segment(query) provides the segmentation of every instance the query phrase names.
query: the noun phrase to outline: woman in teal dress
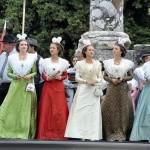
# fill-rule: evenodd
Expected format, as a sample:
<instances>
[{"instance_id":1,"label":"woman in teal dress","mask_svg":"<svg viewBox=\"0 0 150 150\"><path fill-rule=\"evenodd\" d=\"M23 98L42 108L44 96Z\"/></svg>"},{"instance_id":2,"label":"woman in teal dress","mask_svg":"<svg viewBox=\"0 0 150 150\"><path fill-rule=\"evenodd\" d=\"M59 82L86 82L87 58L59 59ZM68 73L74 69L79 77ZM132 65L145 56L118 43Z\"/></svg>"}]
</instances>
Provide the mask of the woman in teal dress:
<instances>
[{"instance_id":1,"label":"woman in teal dress","mask_svg":"<svg viewBox=\"0 0 150 150\"><path fill-rule=\"evenodd\" d=\"M144 73L145 74L141 74L140 76L142 80L143 85L144 85L141 93L139 98L137 108L135 114L134 122L130 138L130 141L139 141L146 140L150 141L150 61L148 62L147 62L141 67Z\"/></svg>"},{"instance_id":2,"label":"woman in teal dress","mask_svg":"<svg viewBox=\"0 0 150 150\"><path fill-rule=\"evenodd\" d=\"M0 108L0 138L10 138L29 139L33 139L35 135L36 129L36 121L37 105L36 96L35 92L30 92L26 91L26 89L28 82L33 82L33 78L36 74L36 69L34 56L31 54L27 53L29 46L26 40L22 39L17 41L16 47L17 53L13 55L9 56L8 61L9 65L8 70L8 76L13 79L10 86L9 90Z\"/></svg>"}]
</instances>

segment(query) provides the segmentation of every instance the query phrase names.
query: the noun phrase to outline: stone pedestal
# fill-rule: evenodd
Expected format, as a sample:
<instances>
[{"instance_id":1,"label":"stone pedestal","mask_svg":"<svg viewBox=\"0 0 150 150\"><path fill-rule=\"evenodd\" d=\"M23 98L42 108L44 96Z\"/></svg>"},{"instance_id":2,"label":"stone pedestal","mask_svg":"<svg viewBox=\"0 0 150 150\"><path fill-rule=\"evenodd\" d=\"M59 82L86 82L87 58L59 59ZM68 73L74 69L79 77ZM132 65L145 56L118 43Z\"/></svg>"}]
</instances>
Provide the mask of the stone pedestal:
<instances>
[{"instance_id":1,"label":"stone pedestal","mask_svg":"<svg viewBox=\"0 0 150 150\"><path fill-rule=\"evenodd\" d=\"M94 47L96 51L95 52L95 58L97 59L101 56L105 58L103 59L108 59L113 57L112 54L112 50L113 46L118 40L120 38L124 40L125 40L124 46L128 49L131 43L131 42L128 35L127 34L123 32L123 7L124 1L122 0L91 0L90 3L90 31L85 33L82 35L78 45L78 50L81 50L84 46L84 40L90 40L91 43Z\"/></svg>"},{"instance_id":2,"label":"stone pedestal","mask_svg":"<svg viewBox=\"0 0 150 150\"><path fill-rule=\"evenodd\" d=\"M79 41L78 48L81 50L84 46L84 40L89 40L94 47L95 49L95 58L97 59L101 56L105 59L111 58L113 57L112 54L112 48L113 46L118 40L120 38L124 39L126 41L124 45L128 49L131 43L131 42L128 35L123 32L109 31L91 31L87 32L82 35L80 40Z\"/></svg>"}]
</instances>

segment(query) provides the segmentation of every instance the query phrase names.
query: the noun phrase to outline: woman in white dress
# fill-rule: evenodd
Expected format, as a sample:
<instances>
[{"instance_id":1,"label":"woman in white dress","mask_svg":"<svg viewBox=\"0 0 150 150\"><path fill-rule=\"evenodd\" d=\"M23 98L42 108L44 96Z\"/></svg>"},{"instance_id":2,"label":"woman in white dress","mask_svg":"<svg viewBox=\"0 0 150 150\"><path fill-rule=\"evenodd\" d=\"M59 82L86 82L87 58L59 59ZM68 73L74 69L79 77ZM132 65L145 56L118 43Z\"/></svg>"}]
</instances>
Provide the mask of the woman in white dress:
<instances>
[{"instance_id":1,"label":"woman in white dress","mask_svg":"<svg viewBox=\"0 0 150 150\"><path fill-rule=\"evenodd\" d=\"M82 60L77 62L75 66L76 71L76 75L75 77L77 82L79 83L77 89L70 112L65 134L65 137L71 138L84 139L94 140L98 140L102 139L102 124L101 111L100 100L100 96L96 96L95 97L94 92L96 88L96 84L101 83L102 79L101 65L99 61L97 60L92 59L94 55L94 48L90 45L88 45L83 48L82 53L85 59Z\"/></svg>"}]
</instances>

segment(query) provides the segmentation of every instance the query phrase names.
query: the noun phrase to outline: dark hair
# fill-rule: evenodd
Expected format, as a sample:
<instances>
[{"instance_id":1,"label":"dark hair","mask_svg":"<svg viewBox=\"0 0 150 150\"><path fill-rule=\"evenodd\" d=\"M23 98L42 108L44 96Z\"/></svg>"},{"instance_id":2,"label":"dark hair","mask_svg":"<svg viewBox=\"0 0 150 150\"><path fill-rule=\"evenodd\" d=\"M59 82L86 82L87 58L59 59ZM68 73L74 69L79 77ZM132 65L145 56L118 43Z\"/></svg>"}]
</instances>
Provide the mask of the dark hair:
<instances>
[{"instance_id":1,"label":"dark hair","mask_svg":"<svg viewBox=\"0 0 150 150\"><path fill-rule=\"evenodd\" d=\"M30 44L29 43L30 47L34 47L34 50L37 51L37 46Z\"/></svg>"},{"instance_id":2,"label":"dark hair","mask_svg":"<svg viewBox=\"0 0 150 150\"><path fill-rule=\"evenodd\" d=\"M55 42L51 43L51 44L55 44L57 48L58 52L58 56L61 56L63 52L64 48L61 44L57 43L53 43Z\"/></svg>"},{"instance_id":3,"label":"dark hair","mask_svg":"<svg viewBox=\"0 0 150 150\"><path fill-rule=\"evenodd\" d=\"M122 44L116 43L114 44L117 46L119 46L122 53L121 52L121 57L125 57L126 53L126 49Z\"/></svg>"},{"instance_id":4,"label":"dark hair","mask_svg":"<svg viewBox=\"0 0 150 150\"><path fill-rule=\"evenodd\" d=\"M75 57L76 59L76 56L72 56L70 60L72 62Z\"/></svg>"},{"instance_id":5,"label":"dark hair","mask_svg":"<svg viewBox=\"0 0 150 150\"><path fill-rule=\"evenodd\" d=\"M92 45L87 45L83 47L82 52L83 57L86 58L86 56L85 52L86 52L88 47Z\"/></svg>"},{"instance_id":6,"label":"dark hair","mask_svg":"<svg viewBox=\"0 0 150 150\"><path fill-rule=\"evenodd\" d=\"M28 45L27 50L27 52L29 48L29 44L26 39L19 39L21 40L17 40L16 47L16 51L19 52L19 45L21 41L26 41L27 43L27 47Z\"/></svg>"}]
</instances>

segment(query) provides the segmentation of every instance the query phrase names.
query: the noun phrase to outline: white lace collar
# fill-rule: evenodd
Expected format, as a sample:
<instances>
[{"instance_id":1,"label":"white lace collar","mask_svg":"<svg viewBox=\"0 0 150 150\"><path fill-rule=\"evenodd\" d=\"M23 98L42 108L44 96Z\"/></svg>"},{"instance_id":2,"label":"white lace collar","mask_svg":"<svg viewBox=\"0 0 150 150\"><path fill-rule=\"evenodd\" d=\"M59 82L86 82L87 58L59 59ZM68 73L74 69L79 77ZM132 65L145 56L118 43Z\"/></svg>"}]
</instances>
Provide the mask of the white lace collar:
<instances>
[{"instance_id":1,"label":"white lace collar","mask_svg":"<svg viewBox=\"0 0 150 150\"><path fill-rule=\"evenodd\" d=\"M44 59L40 65L41 65L43 69L45 74L48 75L53 75L58 72L60 72L61 75L64 71L66 71L70 65L67 60L63 59L59 57L58 62L57 63L53 63L51 60L51 58L48 58Z\"/></svg>"},{"instance_id":2,"label":"white lace collar","mask_svg":"<svg viewBox=\"0 0 150 150\"><path fill-rule=\"evenodd\" d=\"M104 62L104 66L105 70L108 75L108 76L116 78L120 77L121 78L122 78L127 75L127 73L132 67L133 69L134 63L131 61L126 59L122 59L120 64L119 65L115 65L114 63L114 59L108 59L110 60L105 60Z\"/></svg>"},{"instance_id":3,"label":"white lace collar","mask_svg":"<svg viewBox=\"0 0 150 150\"><path fill-rule=\"evenodd\" d=\"M23 76L29 73L30 72L32 67L33 67L33 63L35 62L35 56L31 54L27 53L27 56L25 60L21 61L19 59L19 53L15 54L14 54L9 57L8 62L12 68L13 69L13 73L15 74L19 74L19 75Z\"/></svg>"}]
</instances>

